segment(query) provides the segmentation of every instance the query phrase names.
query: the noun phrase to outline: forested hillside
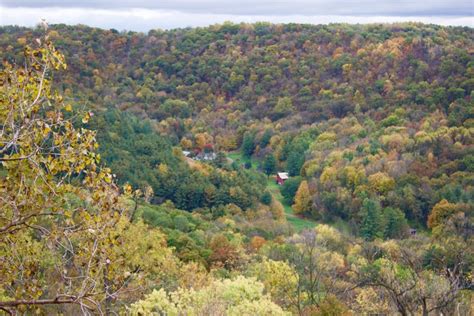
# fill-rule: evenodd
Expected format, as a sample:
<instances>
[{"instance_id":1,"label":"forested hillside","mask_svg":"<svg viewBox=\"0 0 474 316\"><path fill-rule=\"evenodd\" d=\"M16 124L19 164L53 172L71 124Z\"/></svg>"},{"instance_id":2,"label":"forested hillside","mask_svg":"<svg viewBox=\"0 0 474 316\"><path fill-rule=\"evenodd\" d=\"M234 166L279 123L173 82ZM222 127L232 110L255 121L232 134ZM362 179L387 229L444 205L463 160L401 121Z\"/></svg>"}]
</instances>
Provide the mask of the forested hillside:
<instances>
[{"instance_id":1,"label":"forested hillside","mask_svg":"<svg viewBox=\"0 0 474 316\"><path fill-rule=\"evenodd\" d=\"M0 252L0 272L10 277L0 280L0 308L7 312L17 311L150 314L275 315L440 314L467 315L471 307L473 277L474 147L474 32L472 28L416 24L371 25L226 24L200 28L153 30L146 34L77 26L55 25L46 30L0 26L0 45L3 56L0 161L0 196L2 200ZM276 189L274 174L288 171L289 179ZM290 221L289 215L306 223L300 227ZM48 249L46 257L38 249Z\"/></svg>"},{"instance_id":2,"label":"forested hillside","mask_svg":"<svg viewBox=\"0 0 474 316\"><path fill-rule=\"evenodd\" d=\"M154 121L154 132L158 131L174 145L180 144L186 150L204 150L206 145L221 151L237 150L247 140L246 154L261 159L272 155L276 161L275 170L288 170L291 176L302 176L307 180L313 203L299 211L318 219L330 220L336 217L355 223L361 223L364 201L395 209L390 216L405 217L416 226L424 226L431 208L442 199L455 203L472 202L472 139L473 110L471 93L474 86L473 30L468 28L415 24L354 26L346 25L313 26L309 25L228 24L205 28L151 31L147 35L139 33L122 33L84 27L55 26L49 34L56 46L64 51L70 70L56 77L64 93L73 100L77 108L98 111L117 108ZM114 137L130 137L116 144L109 130L102 142L104 155L120 178L135 185L152 186L158 197L171 198L159 185L164 183L155 170L149 173L165 153L152 153L160 150L160 142L146 137L151 146L137 140L109 111L104 120L95 122L94 129L114 129L113 120L123 131ZM7 59L14 60L25 41L39 31L17 28L3 28L1 39ZM179 201L180 208L191 209L203 206L197 200L195 205ZM200 182L183 180L193 176L185 171L179 174L184 184ZM140 161L140 156L152 157L152 162ZM207 187L198 184L191 192ZM177 185L166 185L174 192ZM130 143L146 149L131 148Z\"/></svg>"}]
</instances>

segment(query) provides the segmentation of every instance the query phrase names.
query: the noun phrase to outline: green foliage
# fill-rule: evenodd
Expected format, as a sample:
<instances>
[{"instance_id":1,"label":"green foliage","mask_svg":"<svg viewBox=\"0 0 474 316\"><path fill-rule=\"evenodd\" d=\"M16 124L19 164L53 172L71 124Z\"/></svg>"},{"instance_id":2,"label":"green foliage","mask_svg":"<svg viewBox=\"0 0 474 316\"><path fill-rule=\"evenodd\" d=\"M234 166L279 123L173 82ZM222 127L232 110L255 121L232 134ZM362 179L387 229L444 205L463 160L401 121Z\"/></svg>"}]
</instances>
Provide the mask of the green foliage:
<instances>
[{"instance_id":1,"label":"green foliage","mask_svg":"<svg viewBox=\"0 0 474 316\"><path fill-rule=\"evenodd\" d=\"M183 232L187 232L191 229L191 225L188 220L186 216L180 215L173 217L174 227L178 230Z\"/></svg>"},{"instance_id":2,"label":"green foliage","mask_svg":"<svg viewBox=\"0 0 474 316\"><path fill-rule=\"evenodd\" d=\"M380 122L383 127L395 126L399 124L400 124L400 120L397 115L393 114L389 116Z\"/></svg>"},{"instance_id":3,"label":"green foliage","mask_svg":"<svg viewBox=\"0 0 474 316\"><path fill-rule=\"evenodd\" d=\"M169 228L173 228L173 223L172 219L167 213L163 212L157 212L154 208L150 207L143 207L141 210L143 219L146 223L152 226L157 227Z\"/></svg>"},{"instance_id":4,"label":"green foliage","mask_svg":"<svg viewBox=\"0 0 474 316\"><path fill-rule=\"evenodd\" d=\"M110 298L113 292L119 296L130 287L146 289L151 278L159 284L174 272L167 267L174 265L174 258L164 244L162 234L156 230L152 231L142 222L131 223L127 207L121 203L121 197L110 170L101 166L94 132L83 127L75 128L67 113L72 112L72 105L63 103L63 97L53 88L51 75L53 71L67 68L62 54L57 51L46 36L37 40L38 48L25 48L25 64L18 69L5 61L0 76L2 84L0 94L0 119L9 126L0 132L0 166L5 172L0 178L0 252L2 257L0 287L0 309L8 314L25 313L45 314L52 313L48 305L68 305L71 314L83 313L110 312L112 308ZM84 125L93 114L87 111L81 120ZM131 191L127 185L123 195L130 197ZM147 257L142 256L146 250Z\"/></svg>"},{"instance_id":5,"label":"green foliage","mask_svg":"<svg viewBox=\"0 0 474 316\"><path fill-rule=\"evenodd\" d=\"M189 105L186 101L178 100L167 99L166 101L159 106L160 116L164 118L165 117L176 117L185 118L190 116L191 114L191 109Z\"/></svg>"},{"instance_id":6,"label":"green foliage","mask_svg":"<svg viewBox=\"0 0 474 316\"><path fill-rule=\"evenodd\" d=\"M275 301L279 303L280 306L288 307L292 305L296 297L299 278L298 274L294 270L288 263L281 261L266 260L256 265L254 274L257 276L258 280L262 282L267 290Z\"/></svg>"},{"instance_id":7,"label":"green foliage","mask_svg":"<svg viewBox=\"0 0 474 316\"><path fill-rule=\"evenodd\" d=\"M103 313L138 313L259 315L292 313L308 315L355 314L468 314L472 292L472 203L473 84L472 29L407 23L388 25L360 25L238 24L226 23L205 28L151 30L148 34L56 25L49 34L63 48L71 70L43 81L43 91L38 88L43 66L48 60L59 69L64 59L54 50L24 56L23 42L39 35L40 29L1 27L0 43L5 59L33 70L24 72L4 63L0 116L2 123L0 158L1 234L0 248L4 278L0 280L0 306L17 299L14 314L96 313L99 305ZM258 171L257 165L270 175L276 167L286 167L291 176L281 188ZM69 306L32 307L20 300L54 299L63 292ZM216 152L218 159L212 161L185 159L177 145L194 154ZM324 224L296 216L294 210L335 224L348 232L347 236ZM110 167L125 190L119 197L111 172L100 167L100 161ZM62 98L50 89L53 84L73 103L60 106ZM418 236L406 239L407 221L419 230ZM229 165L225 151L240 159ZM421 229L425 223L432 229L429 235ZM261 282L240 275L256 275ZM86 114L78 116L82 103ZM244 158L234 151L240 146Z\"/></svg>"},{"instance_id":8,"label":"green foliage","mask_svg":"<svg viewBox=\"0 0 474 316\"><path fill-rule=\"evenodd\" d=\"M281 118L290 114L294 111L294 107L291 98L287 97L282 97L284 98L278 98L277 103L274 109L273 110L274 118L277 119Z\"/></svg>"},{"instance_id":9,"label":"green foliage","mask_svg":"<svg viewBox=\"0 0 474 316\"><path fill-rule=\"evenodd\" d=\"M377 238L381 238L383 233L383 226L381 216L381 211L379 203L376 201L366 198L363 202L361 210L361 218L362 216L360 231L360 235L366 240L372 241Z\"/></svg>"},{"instance_id":10,"label":"green foliage","mask_svg":"<svg viewBox=\"0 0 474 316\"><path fill-rule=\"evenodd\" d=\"M262 195L260 199L260 202L266 205L270 205L272 201L272 196L270 192L269 191L265 191Z\"/></svg>"},{"instance_id":11,"label":"green foliage","mask_svg":"<svg viewBox=\"0 0 474 316\"><path fill-rule=\"evenodd\" d=\"M292 205L294 202L294 198L302 180L301 177L290 177L289 179L285 181L283 185L280 187L280 191L284 199L287 204Z\"/></svg>"},{"instance_id":12,"label":"green foliage","mask_svg":"<svg viewBox=\"0 0 474 316\"><path fill-rule=\"evenodd\" d=\"M408 226L405 215L401 210L392 208L386 208L383 210L384 224L385 228L383 234L384 238L389 239L400 238L404 236L407 230Z\"/></svg>"},{"instance_id":13,"label":"green foliage","mask_svg":"<svg viewBox=\"0 0 474 316\"><path fill-rule=\"evenodd\" d=\"M472 172L474 172L474 155L467 155L463 158L463 162L467 171Z\"/></svg>"},{"instance_id":14,"label":"green foliage","mask_svg":"<svg viewBox=\"0 0 474 316\"><path fill-rule=\"evenodd\" d=\"M287 160L287 169L290 176L296 176L300 175L300 170L304 163L304 157L303 153L295 151L291 151L293 152L290 152Z\"/></svg>"},{"instance_id":15,"label":"green foliage","mask_svg":"<svg viewBox=\"0 0 474 316\"><path fill-rule=\"evenodd\" d=\"M264 158L263 165L263 171L268 175L273 174L276 170L276 160L273 154L269 154Z\"/></svg>"},{"instance_id":16,"label":"green foliage","mask_svg":"<svg viewBox=\"0 0 474 316\"><path fill-rule=\"evenodd\" d=\"M97 114L90 122L90 127L98 130L98 139L101 144L99 150L106 164L116 172L119 183L130 183L133 187L143 189L150 185L154 193L153 201L171 200L179 208L189 210L204 207L211 207L230 203L234 203L243 208L251 207L260 197L256 192L261 192L264 185L264 179L249 171L245 171L238 168L236 176L229 176L230 172L209 166L211 171L210 175L197 169L190 167L187 162L174 152L170 140L154 131L151 120L140 120L132 114L115 110L107 110L106 112ZM236 194L229 194L232 190Z\"/></svg>"},{"instance_id":17,"label":"green foliage","mask_svg":"<svg viewBox=\"0 0 474 316\"><path fill-rule=\"evenodd\" d=\"M233 280L214 280L209 286L198 289L182 289L168 294L163 289L154 291L143 300L134 303L131 307L131 315L142 315L157 312L164 313L168 315L194 314L233 315L289 315L289 313L284 312L280 307L271 301L269 297L263 294L264 287L263 284L254 280L240 276Z\"/></svg>"},{"instance_id":18,"label":"green foliage","mask_svg":"<svg viewBox=\"0 0 474 316\"><path fill-rule=\"evenodd\" d=\"M260 140L260 147L262 148L266 147L269 143L273 133L272 130L268 129L266 129Z\"/></svg>"},{"instance_id":19,"label":"green foliage","mask_svg":"<svg viewBox=\"0 0 474 316\"><path fill-rule=\"evenodd\" d=\"M109 109L104 112L96 114L90 122L89 127L98 130L98 140L101 145L99 148L101 154L106 164L115 172L120 183L128 182L134 187L143 188L147 185L152 185L156 193L163 191L159 186L156 180L157 172L157 166L161 164L165 165L172 171L178 169L187 169L185 164L177 157L172 154L172 149L170 141L165 137L161 136L153 130L151 121L147 120L141 120L132 114L114 109Z\"/></svg>"},{"instance_id":20,"label":"green foliage","mask_svg":"<svg viewBox=\"0 0 474 316\"><path fill-rule=\"evenodd\" d=\"M222 195L231 188L210 183L172 152L169 148L184 139L189 149L208 150L207 144L215 149L236 150L240 144L244 157L253 159L252 169L271 152L278 166L286 167L290 175L308 177L317 189L311 193L319 214L328 220L339 218L357 223L364 193L382 202L385 207L399 208L414 225L424 225L434 203L445 197L471 203L474 190L469 179L473 121L472 92L473 58L468 49L473 43L469 28L404 23L393 25L280 25L243 23L202 28L151 32L146 34L57 25L50 30L63 49L73 71L61 74L61 90L78 104L94 104L90 128L97 129L101 155L117 176L120 183L129 182L136 188L152 187L154 192L151 202L158 203L168 198L186 210L228 203ZM0 43L6 59L22 61L22 43L40 31L16 27L3 27ZM244 208L259 198L233 190L240 206ZM108 113L109 119L101 122L103 112L112 112L109 107L132 113L140 119ZM354 168L361 174L359 183L347 181L346 167ZM169 175L158 174L155 167L163 162L169 170ZM226 162L222 156L213 166L226 169ZM333 178L320 181L330 167ZM235 163L232 168L239 170L241 164ZM412 179L405 187L403 179ZM461 186L461 193L452 190ZM239 188L248 193L243 184Z\"/></svg>"},{"instance_id":21,"label":"green foliage","mask_svg":"<svg viewBox=\"0 0 474 316\"><path fill-rule=\"evenodd\" d=\"M245 134L242 143L242 152L244 156L244 157L249 158L251 157L255 149L255 135L252 133L248 132L246 133Z\"/></svg>"}]
</instances>

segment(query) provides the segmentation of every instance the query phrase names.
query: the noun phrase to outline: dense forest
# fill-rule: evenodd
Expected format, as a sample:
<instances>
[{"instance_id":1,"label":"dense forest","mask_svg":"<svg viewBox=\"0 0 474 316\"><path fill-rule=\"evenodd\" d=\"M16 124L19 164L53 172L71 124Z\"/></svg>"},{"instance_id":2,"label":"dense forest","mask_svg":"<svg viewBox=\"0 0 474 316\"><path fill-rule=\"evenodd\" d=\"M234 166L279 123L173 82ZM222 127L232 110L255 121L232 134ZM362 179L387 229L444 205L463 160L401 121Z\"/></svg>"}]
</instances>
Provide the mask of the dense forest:
<instances>
[{"instance_id":1,"label":"dense forest","mask_svg":"<svg viewBox=\"0 0 474 316\"><path fill-rule=\"evenodd\" d=\"M364 314L439 315L467 315L472 312L474 208L474 29L420 24L363 25L243 24L226 23L202 28L151 30L148 34L53 24L46 32L43 28L0 27L0 45L4 62L1 69L0 142L0 309L8 313L28 313L167 315L357 315ZM287 171L289 178L281 186L275 185L275 173Z\"/></svg>"}]
</instances>

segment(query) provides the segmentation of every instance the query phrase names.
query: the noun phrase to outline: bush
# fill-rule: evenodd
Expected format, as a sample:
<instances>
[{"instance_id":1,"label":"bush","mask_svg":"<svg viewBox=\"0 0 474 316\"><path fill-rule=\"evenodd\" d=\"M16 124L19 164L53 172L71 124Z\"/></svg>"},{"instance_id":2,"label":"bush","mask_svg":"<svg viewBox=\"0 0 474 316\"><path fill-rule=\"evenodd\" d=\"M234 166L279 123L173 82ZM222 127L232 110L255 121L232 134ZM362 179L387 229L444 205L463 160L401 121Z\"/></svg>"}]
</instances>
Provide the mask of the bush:
<instances>
[{"instance_id":1,"label":"bush","mask_svg":"<svg viewBox=\"0 0 474 316\"><path fill-rule=\"evenodd\" d=\"M157 209L146 207L143 212L142 217L145 222L146 223L154 227L158 227L169 228L173 227L173 222L170 216L165 212Z\"/></svg>"},{"instance_id":2,"label":"bush","mask_svg":"<svg viewBox=\"0 0 474 316\"><path fill-rule=\"evenodd\" d=\"M179 230L183 232L188 232L190 229L192 225L188 220L186 216L182 215L177 215L179 216L174 217L173 221L175 229Z\"/></svg>"},{"instance_id":3,"label":"bush","mask_svg":"<svg viewBox=\"0 0 474 316\"><path fill-rule=\"evenodd\" d=\"M272 201L272 195L267 191L265 191L262 195L260 199L260 202L266 205L270 205Z\"/></svg>"}]
</instances>

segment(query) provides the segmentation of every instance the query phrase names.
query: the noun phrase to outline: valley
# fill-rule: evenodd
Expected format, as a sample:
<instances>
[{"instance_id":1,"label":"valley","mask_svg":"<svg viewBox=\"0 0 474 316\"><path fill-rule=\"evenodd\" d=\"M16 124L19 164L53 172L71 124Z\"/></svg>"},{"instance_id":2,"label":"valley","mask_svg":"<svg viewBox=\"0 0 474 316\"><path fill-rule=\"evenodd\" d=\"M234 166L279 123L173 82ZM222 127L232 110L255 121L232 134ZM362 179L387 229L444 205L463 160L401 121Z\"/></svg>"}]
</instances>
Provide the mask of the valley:
<instances>
[{"instance_id":1,"label":"valley","mask_svg":"<svg viewBox=\"0 0 474 316\"><path fill-rule=\"evenodd\" d=\"M205 27L151 30L147 33L56 24L35 27L0 26L0 45L3 62L0 75L0 310L6 314L131 315L469 315L472 309L474 253L474 33L472 28L416 23L318 25L226 22Z\"/></svg>"}]
</instances>

